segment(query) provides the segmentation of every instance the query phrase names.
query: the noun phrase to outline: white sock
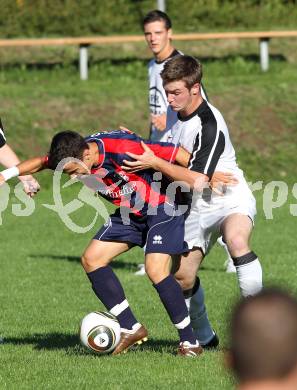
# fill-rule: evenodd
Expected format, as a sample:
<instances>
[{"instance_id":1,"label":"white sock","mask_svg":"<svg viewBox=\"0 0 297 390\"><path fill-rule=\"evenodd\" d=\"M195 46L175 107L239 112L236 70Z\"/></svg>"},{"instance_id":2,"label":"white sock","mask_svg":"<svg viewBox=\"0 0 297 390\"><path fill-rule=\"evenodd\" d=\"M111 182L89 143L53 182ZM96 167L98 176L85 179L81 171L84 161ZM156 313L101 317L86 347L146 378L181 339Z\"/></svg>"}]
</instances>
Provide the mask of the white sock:
<instances>
[{"instance_id":1,"label":"white sock","mask_svg":"<svg viewBox=\"0 0 297 390\"><path fill-rule=\"evenodd\" d=\"M193 296L189 298L185 299L189 312L191 320L191 325L193 329L194 333L198 340L200 344L204 345L208 343L213 337L214 333L209 321L207 311L204 302L204 292L202 287L200 283L199 288Z\"/></svg>"},{"instance_id":2,"label":"white sock","mask_svg":"<svg viewBox=\"0 0 297 390\"><path fill-rule=\"evenodd\" d=\"M241 294L243 297L252 296L256 294L263 288L262 281L262 267L257 257L256 259L249 263L244 265L236 266L236 270Z\"/></svg>"}]
</instances>

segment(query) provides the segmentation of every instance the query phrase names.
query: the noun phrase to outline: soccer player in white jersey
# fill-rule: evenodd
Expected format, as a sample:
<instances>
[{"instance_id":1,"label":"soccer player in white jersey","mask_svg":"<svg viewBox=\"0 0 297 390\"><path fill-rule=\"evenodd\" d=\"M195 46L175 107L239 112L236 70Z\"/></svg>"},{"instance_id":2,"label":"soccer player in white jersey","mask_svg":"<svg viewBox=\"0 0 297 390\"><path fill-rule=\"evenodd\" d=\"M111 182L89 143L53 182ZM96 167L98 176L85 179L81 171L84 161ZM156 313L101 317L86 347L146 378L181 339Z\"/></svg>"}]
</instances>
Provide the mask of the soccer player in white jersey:
<instances>
[{"instance_id":1,"label":"soccer player in white jersey","mask_svg":"<svg viewBox=\"0 0 297 390\"><path fill-rule=\"evenodd\" d=\"M189 214L186 220L185 233L185 239L191 249L190 255L181 257L178 270L175 275L180 282L184 290L190 290L194 286L196 279L196 273L203 258L210 250L218 235L222 235L235 264L241 294L245 297L255 294L262 289L262 269L256 254L250 249L249 242L253 227L256 210L256 202L248 186L241 169L237 166L234 148L231 143L227 126L221 113L213 106L204 100L201 94L200 87L202 75L202 66L197 60L189 56L177 56L166 63L161 74L169 105L167 116L168 139L172 142L177 142L192 154L188 169L171 164L155 156L149 149L145 147L145 152L142 156L130 155L138 161L127 163L132 169L141 169L151 167L176 181L186 182L194 190ZM239 184L227 188L223 196L213 194L205 185L212 176L215 170L233 173ZM193 328L197 328L196 318L200 318L196 308L201 307L203 296L199 288L192 296L190 300L190 311Z\"/></svg>"},{"instance_id":2,"label":"soccer player in white jersey","mask_svg":"<svg viewBox=\"0 0 297 390\"><path fill-rule=\"evenodd\" d=\"M163 69L166 62L173 57L182 53L173 47L172 42L172 22L167 14L158 10L152 10L143 18L143 29L145 38L149 48L155 57L148 63L149 96L149 104L151 116L150 119L151 124L150 131L150 139L154 141L162 141L165 136L164 132L166 128L166 115L168 104L162 81L160 74ZM204 98L206 98L206 93L202 91Z\"/></svg>"},{"instance_id":3,"label":"soccer player in white jersey","mask_svg":"<svg viewBox=\"0 0 297 390\"><path fill-rule=\"evenodd\" d=\"M6 138L4 133L4 129L0 118L0 164L6 168L11 169L20 162L16 154L6 142ZM19 180L20 180L24 188L25 193L32 197L39 191L40 187L38 182L30 175L19 176Z\"/></svg>"}]
</instances>

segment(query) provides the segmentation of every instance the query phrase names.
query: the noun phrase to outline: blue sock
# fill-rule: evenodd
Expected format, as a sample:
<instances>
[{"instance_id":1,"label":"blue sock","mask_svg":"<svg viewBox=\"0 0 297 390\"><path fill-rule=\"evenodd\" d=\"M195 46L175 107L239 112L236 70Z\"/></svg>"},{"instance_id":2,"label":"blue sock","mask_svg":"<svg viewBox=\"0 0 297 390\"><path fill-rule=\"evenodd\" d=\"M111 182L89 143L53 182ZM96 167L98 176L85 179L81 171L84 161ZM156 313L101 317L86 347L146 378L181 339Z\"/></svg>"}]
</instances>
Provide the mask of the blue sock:
<instances>
[{"instance_id":1,"label":"blue sock","mask_svg":"<svg viewBox=\"0 0 297 390\"><path fill-rule=\"evenodd\" d=\"M97 269L87 274L88 277L92 285L93 290L96 295L110 312L116 316L120 324L121 328L132 329L133 325L137 323L137 321L132 312L126 299L122 285L110 266L106 266Z\"/></svg>"},{"instance_id":2,"label":"blue sock","mask_svg":"<svg viewBox=\"0 0 297 390\"><path fill-rule=\"evenodd\" d=\"M167 312L172 322L178 331L181 342L187 341L194 345L197 341L190 324L190 319L181 287L177 282L172 275L170 275L164 279L160 282L154 285Z\"/></svg>"}]
</instances>

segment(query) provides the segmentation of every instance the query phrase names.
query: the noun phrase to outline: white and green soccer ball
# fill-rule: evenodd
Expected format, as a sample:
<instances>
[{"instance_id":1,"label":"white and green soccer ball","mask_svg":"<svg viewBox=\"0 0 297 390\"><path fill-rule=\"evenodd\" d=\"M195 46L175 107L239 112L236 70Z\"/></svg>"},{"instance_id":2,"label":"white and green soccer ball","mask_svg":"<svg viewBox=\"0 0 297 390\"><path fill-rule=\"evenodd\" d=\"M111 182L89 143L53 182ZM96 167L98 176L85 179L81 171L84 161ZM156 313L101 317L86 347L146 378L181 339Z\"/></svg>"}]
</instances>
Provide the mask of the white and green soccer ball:
<instances>
[{"instance_id":1,"label":"white and green soccer ball","mask_svg":"<svg viewBox=\"0 0 297 390\"><path fill-rule=\"evenodd\" d=\"M90 350L99 354L107 354L112 352L116 347L120 340L120 333L121 335L120 325L116 318L108 312L91 312L84 317L81 322L80 331L80 338L82 345L83 345Z\"/></svg>"}]
</instances>

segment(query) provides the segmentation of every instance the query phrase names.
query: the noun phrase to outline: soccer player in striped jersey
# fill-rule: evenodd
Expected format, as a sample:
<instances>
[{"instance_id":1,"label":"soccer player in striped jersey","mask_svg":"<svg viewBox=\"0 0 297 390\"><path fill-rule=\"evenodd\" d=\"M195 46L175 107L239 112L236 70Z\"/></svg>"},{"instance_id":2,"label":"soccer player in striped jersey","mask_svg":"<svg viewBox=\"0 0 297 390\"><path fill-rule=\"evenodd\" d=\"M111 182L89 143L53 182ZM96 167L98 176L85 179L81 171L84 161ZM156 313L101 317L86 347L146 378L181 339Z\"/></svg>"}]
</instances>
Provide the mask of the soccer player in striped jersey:
<instances>
[{"instance_id":1,"label":"soccer player in striped jersey","mask_svg":"<svg viewBox=\"0 0 297 390\"><path fill-rule=\"evenodd\" d=\"M185 230L185 239L192 252L182 256L176 276L184 290L195 290L190 301L190 311L193 329L198 329L200 315L197 309L203 301L203 292L196 288L196 273L203 258L210 250L218 235L222 234L235 265L241 294L245 296L253 295L262 289L262 268L256 254L250 249L249 242L253 227L256 210L256 202L248 186L241 169L237 166L235 152L230 139L227 126L221 113L213 106L203 99L200 89L202 74L202 66L197 60L189 56L178 56L167 62L161 74L169 105L167 113L168 139L174 143L178 143L192 153L188 169L181 167L175 166L155 156L150 152L148 147L144 145L146 152L141 156L128 154L137 161L125 163L133 170L138 169L151 168L162 172L171 179L186 182L191 188L195 188L191 202L191 209L186 219ZM216 169L232 173L237 180L238 184L225 190L224 196L217 195L202 187L211 178Z\"/></svg>"},{"instance_id":2,"label":"soccer player in striped jersey","mask_svg":"<svg viewBox=\"0 0 297 390\"><path fill-rule=\"evenodd\" d=\"M18 164L20 161L15 153L11 148L6 142L6 138L4 133L4 129L0 118L0 164L9 170L14 166ZM38 182L30 175L19 176L19 180L20 180L24 188L25 193L32 197L39 191L40 187ZM7 171L6 169L4 172L4 176Z\"/></svg>"},{"instance_id":3,"label":"soccer player in striped jersey","mask_svg":"<svg viewBox=\"0 0 297 390\"><path fill-rule=\"evenodd\" d=\"M121 327L121 339L113 354L118 354L147 339L147 330L136 319L130 307L121 284L109 264L113 258L136 245L142 246L146 245L145 254L146 271L154 286L172 322L178 331L180 340L178 354L185 356L197 356L203 351L191 328L189 315L181 287L170 273L170 257L187 251L184 241L184 216L177 212L174 200L175 194L170 195L167 189L167 180L163 180L159 185L154 182L154 171L148 170L137 173L125 173L121 167L125 159L129 159L127 152L141 153L141 139L133 133L119 130L108 133L98 133L85 138L72 131L61 132L54 136L48 156L32 158L19 164L16 168L17 172L9 177L32 173L47 169L59 169L72 176L83 175L82 181L97 191L106 199L119 207L107 223L101 228L87 247L82 257L82 263L96 295L111 313L117 317ZM187 166L189 154L173 144L146 142L158 156L172 162L176 161ZM59 161L69 157L73 158L61 167ZM5 178L0 174L0 183Z\"/></svg>"}]
</instances>

